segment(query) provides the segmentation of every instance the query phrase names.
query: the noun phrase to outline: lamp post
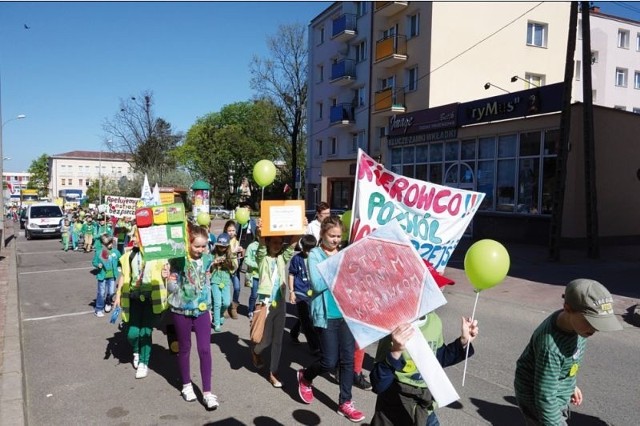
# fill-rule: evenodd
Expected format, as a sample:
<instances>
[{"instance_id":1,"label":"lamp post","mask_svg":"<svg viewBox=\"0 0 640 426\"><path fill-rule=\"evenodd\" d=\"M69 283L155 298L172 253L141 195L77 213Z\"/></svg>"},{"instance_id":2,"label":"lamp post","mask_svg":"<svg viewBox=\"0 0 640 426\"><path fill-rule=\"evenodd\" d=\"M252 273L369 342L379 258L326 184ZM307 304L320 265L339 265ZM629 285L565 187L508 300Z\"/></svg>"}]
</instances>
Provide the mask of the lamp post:
<instances>
[{"instance_id":1,"label":"lamp post","mask_svg":"<svg viewBox=\"0 0 640 426\"><path fill-rule=\"evenodd\" d=\"M3 173L4 169L3 165L4 158L5 158L2 153L3 143L3 130L5 125L10 122L15 120L27 118L25 114L21 114L17 116L7 120L0 125L0 155L3 159L0 162L0 177L2 177L2 185L0 185L1 192L0 197L0 249L5 247L4 228L4 220L5 216L4 207L4 180ZM0 121L1 119L1 106L0 108ZM1 98L0 100L0 106L1 104Z\"/></svg>"},{"instance_id":2,"label":"lamp post","mask_svg":"<svg viewBox=\"0 0 640 426\"><path fill-rule=\"evenodd\" d=\"M491 87L494 87L505 92L506 93L512 93L508 91L507 90L500 87L490 82L486 82L484 86L484 89L487 90Z\"/></svg>"},{"instance_id":3,"label":"lamp post","mask_svg":"<svg viewBox=\"0 0 640 426\"><path fill-rule=\"evenodd\" d=\"M541 87L540 86L534 83L529 80L523 78L517 75L513 75L510 80L512 83L518 81L516 80L520 80L527 83L531 86L537 87Z\"/></svg>"}]
</instances>

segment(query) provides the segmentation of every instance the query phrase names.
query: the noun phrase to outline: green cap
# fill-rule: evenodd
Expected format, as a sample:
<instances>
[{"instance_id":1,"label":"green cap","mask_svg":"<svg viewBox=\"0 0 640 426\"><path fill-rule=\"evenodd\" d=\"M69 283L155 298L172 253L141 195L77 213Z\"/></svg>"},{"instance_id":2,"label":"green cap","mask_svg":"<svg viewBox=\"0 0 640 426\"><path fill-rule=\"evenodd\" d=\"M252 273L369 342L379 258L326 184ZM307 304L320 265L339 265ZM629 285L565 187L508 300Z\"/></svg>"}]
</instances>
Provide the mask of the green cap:
<instances>
[{"instance_id":1,"label":"green cap","mask_svg":"<svg viewBox=\"0 0 640 426\"><path fill-rule=\"evenodd\" d=\"M589 324L599 331L616 331L624 329L615 316L613 308L613 299L610 293L603 285L596 281L588 279L577 279L572 281L567 285L564 296L565 301L574 311L582 313Z\"/></svg>"}]
</instances>

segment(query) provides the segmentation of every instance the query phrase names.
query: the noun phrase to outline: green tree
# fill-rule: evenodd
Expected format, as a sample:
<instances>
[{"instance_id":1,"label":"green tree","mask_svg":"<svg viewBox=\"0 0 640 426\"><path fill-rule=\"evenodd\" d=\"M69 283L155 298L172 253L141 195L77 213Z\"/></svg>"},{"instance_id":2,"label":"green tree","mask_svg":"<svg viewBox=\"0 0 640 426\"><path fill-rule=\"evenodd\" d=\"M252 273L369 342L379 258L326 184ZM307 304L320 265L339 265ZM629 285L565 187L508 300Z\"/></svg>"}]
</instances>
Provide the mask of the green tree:
<instances>
[{"instance_id":1,"label":"green tree","mask_svg":"<svg viewBox=\"0 0 640 426\"><path fill-rule=\"evenodd\" d=\"M49 172L49 157L47 154L43 154L35 160L33 160L28 170L31 175L27 187L29 189L38 189L39 197L44 198L49 196L50 173Z\"/></svg>"},{"instance_id":2,"label":"green tree","mask_svg":"<svg viewBox=\"0 0 640 426\"><path fill-rule=\"evenodd\" d=\"M276 106L277 119L281 127L281 131L289 137L291 152L283 158L286 162L285 172L287 181L294 187L294 175L296 168L304 169L306 154L305 136L306 128L306 106L308 93L307 86L308 52L306 30L306 26L300 23L280 25L276 34L267 38L267 45L270 55L267 59L254 56L250 66L252 76L250 82L251 88L257 91L259 97L267 99Z\"/></svg>"},{"instance_id":3,"label":"green tree","mask_svg":"<svg viewBox=\"0 0 640 426\"><path fill-rule=\"evenodd\" d=\"M220 112L212 113L199 119L187 132L184 143L176 151L176 158L190 173L194 179L203 179L212 186L212 202L233 206L237 200L236 192L243 176L248 178L252 185L252 193L254 197L258 190L252 180L252 173L255 163L262 159L269 159L273 161L283 158L287 151L287 141L279 131L276 108L269 102L257 100L257 101L240 102L224 106ZM271 187L279 187L277 183Z\"/></svg>"},{"instance_id":4,"label":"green tree","mask_svg":"<svg viewBox=\"0 0 640 426\"><path fill-rule=\"evenodd\" d=\"M136 172L151 174L156 173L160 178L159 184L163 185L163 174L176 168L177 163L172 153L182 139L182 135L173 133L170 123L163 119L155 116L153 109L153 95L149 90L136 97L132 96L127 100L120 100L120 111L110 120L104 120L103 129L106 134L105 143L111 152L126 153L132 160L132 166Z\"/></svg>"},{"instance_id":5,"label":"green tree","mask_svg":"<svg viewBox=\"0 0 640 426\"><path fill-rule=\"evenodd\" d=\"M86 196L91 203L100 204L104 202L104 195L123 196L122 191L119 189L118 184L115 180L111 179L106 176L101 176L101 178L92 180L86 191ZM99 200L100 196L102 196L102 200ZM100 185L100 180L102 181L102 185Z\"/></svg>"}]
</instances>

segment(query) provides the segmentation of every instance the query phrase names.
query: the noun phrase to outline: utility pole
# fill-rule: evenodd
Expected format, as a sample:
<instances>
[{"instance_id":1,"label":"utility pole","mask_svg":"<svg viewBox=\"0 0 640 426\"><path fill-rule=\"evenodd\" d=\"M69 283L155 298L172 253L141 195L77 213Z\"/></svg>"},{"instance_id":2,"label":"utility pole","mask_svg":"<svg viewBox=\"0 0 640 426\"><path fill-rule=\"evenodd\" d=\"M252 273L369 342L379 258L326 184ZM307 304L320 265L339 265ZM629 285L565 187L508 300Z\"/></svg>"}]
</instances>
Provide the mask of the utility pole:
<instances>
[{"instance_id":1,"label":"utility pole","mask_svg":"<svg viewBox=\"0 0 640 426\"><path fill-rule=\"evenodd\" d=\"M569 151L569 141L571 122L571 93L573 76L576 39L578 8L578 2L570 2L570 9L567 49L565 64L565 68L563 98L563 106L560 121L560 140L557 154L555 176L555 188L553 192L552 213L550 224L549 251L549 259L553 261L558 261L560 257L560 249L562 233L562 227L564 200L564 195L566 183L566 167Z\"/></svg>"},{"instance_id":2,"label":"utility pole","mask_svg":"<svg viewBox=\"0 0 640 426\"><path fill-rule=\"evenodd\" d=\"M583 98L584 153L585 193L586 234L588 257L594 259L599 258L599 234L597 204L597 195L595 155L592 86L590 28L590 11L589 2L581 1L582 33Z\"/></svg>"}]
</instances>

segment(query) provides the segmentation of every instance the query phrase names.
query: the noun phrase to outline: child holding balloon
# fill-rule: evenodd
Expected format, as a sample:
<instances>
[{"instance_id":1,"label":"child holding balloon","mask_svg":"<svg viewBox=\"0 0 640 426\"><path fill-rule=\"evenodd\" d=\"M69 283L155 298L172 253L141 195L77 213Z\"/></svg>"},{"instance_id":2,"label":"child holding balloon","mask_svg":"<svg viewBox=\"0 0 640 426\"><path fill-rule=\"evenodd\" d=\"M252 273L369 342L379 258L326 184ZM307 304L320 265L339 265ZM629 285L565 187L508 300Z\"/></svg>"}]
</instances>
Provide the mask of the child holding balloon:
<instances>
[{"instance_id":1,"label":"child holding balloon","mask_svg":"<svg viewBox=\"0 0 640 426\"><path fill-rule=\"evenodd\" d=\"M400 325L389 335L379 341L374 366L371 375L373 390L377 395L375 410L371 426L388 426L403 424L435 426L440 424L435 411L435 402L425 382L405 348L406 344L413 335L414 330L411 324L406 323ZM446 367L464 361L466 350L469 345L469 356L475 352L471 343L478 335L477 321L462 317L461 336L445 346L441 319L434 311L419 319L417 324L441 366ZM439 274L431 266L429 270L440 288L455 282Z\"/></svg>"}]
</instances>

